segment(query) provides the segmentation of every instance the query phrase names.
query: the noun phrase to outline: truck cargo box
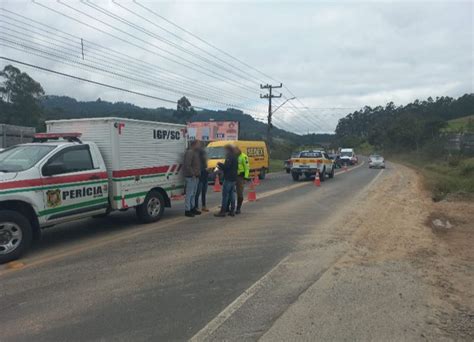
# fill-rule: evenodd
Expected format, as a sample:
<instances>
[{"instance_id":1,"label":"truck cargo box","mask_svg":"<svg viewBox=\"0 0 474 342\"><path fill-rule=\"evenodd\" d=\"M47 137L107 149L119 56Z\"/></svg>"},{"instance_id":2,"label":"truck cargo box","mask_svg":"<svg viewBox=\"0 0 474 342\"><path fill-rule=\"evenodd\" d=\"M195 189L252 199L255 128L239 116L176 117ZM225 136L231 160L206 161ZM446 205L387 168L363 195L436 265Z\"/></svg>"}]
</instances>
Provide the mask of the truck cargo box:
<instances>
[{"instance_id":1,"label":"truck cargo box","mask_svg":"<svg viewBox=\"0 0 474 342\"><path fill-rule=\"evenodd\" d=\"M142 203L147 193L154 188L159 189L166 192L168 198L182 194L184 190L184 179L181 172L183 156L187 145L185 125L117 118L92 118L88 119L54 120L45 122L49 133L74 132L82 133L81 140L85 142L92 141L98 146L107 167L110 188L109 195L113 209L122 209L134 206Z\"/></svg>"}]
</instances>

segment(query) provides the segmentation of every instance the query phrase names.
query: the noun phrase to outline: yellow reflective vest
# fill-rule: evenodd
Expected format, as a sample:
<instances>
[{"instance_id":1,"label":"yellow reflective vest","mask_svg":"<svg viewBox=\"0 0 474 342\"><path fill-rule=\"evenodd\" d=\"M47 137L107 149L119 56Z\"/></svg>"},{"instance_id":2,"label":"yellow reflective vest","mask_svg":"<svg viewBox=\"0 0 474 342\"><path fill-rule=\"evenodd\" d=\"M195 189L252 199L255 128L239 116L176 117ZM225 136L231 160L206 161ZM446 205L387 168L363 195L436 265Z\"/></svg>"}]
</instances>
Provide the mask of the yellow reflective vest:
<instances>
[{"instance_id":1,"label":"yellow reflective vest","mask_svg":"<svg viewBox=\"0 0 474 342\"><path fill-rule=\"evenodd\" d=\"M244 153L242 151L238 157L238 175L244 175L244 178L249 178L250 167L249 166L249 161L248 156Z\"/></svg>"}]
</instances>

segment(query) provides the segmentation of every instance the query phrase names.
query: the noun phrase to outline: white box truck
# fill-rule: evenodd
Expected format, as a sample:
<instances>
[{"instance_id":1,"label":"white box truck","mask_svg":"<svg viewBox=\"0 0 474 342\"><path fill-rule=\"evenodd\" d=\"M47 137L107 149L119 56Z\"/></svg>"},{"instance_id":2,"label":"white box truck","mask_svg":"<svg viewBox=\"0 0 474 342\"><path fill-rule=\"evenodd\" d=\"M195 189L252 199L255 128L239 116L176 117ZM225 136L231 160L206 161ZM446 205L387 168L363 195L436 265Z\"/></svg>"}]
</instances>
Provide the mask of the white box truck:
<instances>
[{"instance_id":1,"label":"white box truck","mask_svg":"<svg viewBox=\"0 0 474 342\"><path fill-rule=\"evenodd\" d=\"M36 134L33 143L17 145L0 152L0 264L17 258L28 249L34 239L39 237L42 228L72 220L109 213L114 210L124 210L134 207L140 220L147 223L159 220L165 207L171 207L171 198L184 192L184 181L181 170L182 162L187 143L185 125L116 118L95 118L47 121L47 133Z\"/></svg>"}]
</instances>

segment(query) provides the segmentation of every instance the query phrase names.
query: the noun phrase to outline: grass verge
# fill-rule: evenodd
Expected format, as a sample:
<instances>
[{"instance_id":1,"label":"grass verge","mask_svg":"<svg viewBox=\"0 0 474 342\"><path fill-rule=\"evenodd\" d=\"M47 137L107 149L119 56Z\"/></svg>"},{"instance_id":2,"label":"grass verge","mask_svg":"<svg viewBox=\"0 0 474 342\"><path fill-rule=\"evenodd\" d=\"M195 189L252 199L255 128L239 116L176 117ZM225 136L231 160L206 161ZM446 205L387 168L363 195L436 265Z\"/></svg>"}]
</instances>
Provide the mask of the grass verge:
<instances>
[{"instance_id":1,"label":"grass verge","mask_svg":"<svg viewBox=\"0 0 474 342\"><path fill-rule=\"evenodd\" d=\"M270 159L269 166L269 172L279 172L284 170L283 165L284 161L283 160L275 159Z\"/></svg>"},{"instance_id":2,"label":"grass verge","mask_svg":"<svg viewBox=\"0 0 474 342\"><path fill-rule=\"evenodd\" d=\"M474 157L450 156L444 159L431 159L418 153L409 153L411 154L396 155L391 157L393 160L414 168L420 171L423 176L425 185L432 193L432 197L434 201L438 201L444 199L448 196L457 195L468 198L474 198Z\"/></svg>"}]
</instances>

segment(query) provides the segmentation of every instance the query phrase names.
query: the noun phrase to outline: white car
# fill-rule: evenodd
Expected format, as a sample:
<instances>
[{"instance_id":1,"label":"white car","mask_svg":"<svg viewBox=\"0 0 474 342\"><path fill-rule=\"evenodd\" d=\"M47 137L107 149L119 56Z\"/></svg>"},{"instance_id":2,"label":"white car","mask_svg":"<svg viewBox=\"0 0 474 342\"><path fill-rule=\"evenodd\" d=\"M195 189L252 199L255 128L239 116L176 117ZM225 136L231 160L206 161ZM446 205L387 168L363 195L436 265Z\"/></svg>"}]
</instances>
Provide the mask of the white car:
<instances>
[{"instance_id":1,"label":"white car","mask_svg":"<svg viewBox=\"0 0 474 342\"><path fill-rule=\"evenodd\" d=\"M383 157L379 155L371 155L368 160L369 168L385 168L385 161Z\"/></svg>"}]
</instances>

